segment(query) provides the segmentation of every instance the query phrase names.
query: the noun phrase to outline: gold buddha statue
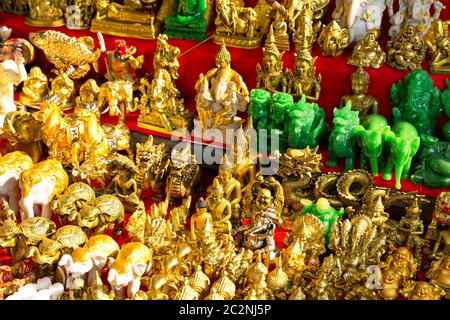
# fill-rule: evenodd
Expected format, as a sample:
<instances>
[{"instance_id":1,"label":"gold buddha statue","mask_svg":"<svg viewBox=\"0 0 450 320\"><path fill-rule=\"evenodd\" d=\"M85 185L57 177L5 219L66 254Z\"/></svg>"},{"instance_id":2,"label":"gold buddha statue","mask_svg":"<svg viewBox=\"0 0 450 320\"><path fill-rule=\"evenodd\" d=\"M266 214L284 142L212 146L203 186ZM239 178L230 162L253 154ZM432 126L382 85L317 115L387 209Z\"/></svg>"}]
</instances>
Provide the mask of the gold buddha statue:
<instances>
[{"instance_id":1,"label":"gold buddha statue","mask_svg":"<svg viewBox=\"0 0 450 320\"><path fill-rule=\"evenodd\" d=\"M50 0L28 0L29 8L29 13L25 20L25 23L32 26L47 27L57 27L65 25L64 14L67 6L66 1Z\"/></svg>"},{"instance_id":2,"label":"gold buddha statue","mask_svg":"<svg viewBox=\"0 0 450 320\"><path fill-rule=\"evenodd\" d=\"M355 45L352 56L348 60L348 64L360 67L365 67L380 68L381 64L385 62L386 58L386 54L381 48L377 41L380 35L380 30L376 29L372 29L359 41Z\"/></svg>"},{"instance_id":3,"label":"gold buddha statue","mask_svg":"<svg viewBox=\"0 0 450 320\"><path fill-rule=\"evenodd\" d=\"M37 65L31 68L27 79L24 81L22 90L20 94L19 102L23 105L28 106L38 106L42 102L44 97L48 94L49 90L48 85L48 81L47 77L41 70Z\"/></svg>"},{"instance_id":4,"label":"gold buddha statue","mask_svg":"<svg viewBox=\"0 0 450 320\"><path fill-rule=\"evenodd\" d=\"M217 179L215 179L212 186L212 190L210 191L210 195L206 198L206 202L213 219L214 228L218 234L222 233L231 234L232 226L230 220L232 213L231 202L224 198L224 189Z\"/></svg>"},{"instance_id":5,"label":"gold buddha statue","mask_svg":"<svg viewBox=\"0 0 450 320\"><path fill-rule=\"evenodd\" d=\"M200 198L196 205L196 212L191 216L190 221L190 240L195 241L201 241L207 243L214 241L215 237L214 223L212 215L208 212L208 208L207 204L203 198Z\"/></svg>"},{"instance_id":6,"label":"gold buddha statue","mask_svg":"<svg viewBox=\"0 0 450 320\"><path fill-rule=\"evenodd\" d=\"M270 30L273 34L274 39L274 43L279 50L288 51L290 50L289 36L288 32L287 15L287 11L285 7L281 4L276 1L273 1L271 9L271 16L274 18L270 26Z\"/></svg>"},{"instance_id":7,"label":"gold buddha statue","mask_svg":"<svg viewBox=\"0 0 450 320\"><path fill-rule=\"evenodd\" d=\"M303 94L306 95L306 99L311 102L316 102L318 101L321 89L320 85L321 79L321 75L315 76L315 62L317 57L313 58L307 49L295 54L295 65L294 63L295 72L292 76L289 83L289 88L288 93L290 93L294 98L299 99Z\"/></svg>"}]
</instances>

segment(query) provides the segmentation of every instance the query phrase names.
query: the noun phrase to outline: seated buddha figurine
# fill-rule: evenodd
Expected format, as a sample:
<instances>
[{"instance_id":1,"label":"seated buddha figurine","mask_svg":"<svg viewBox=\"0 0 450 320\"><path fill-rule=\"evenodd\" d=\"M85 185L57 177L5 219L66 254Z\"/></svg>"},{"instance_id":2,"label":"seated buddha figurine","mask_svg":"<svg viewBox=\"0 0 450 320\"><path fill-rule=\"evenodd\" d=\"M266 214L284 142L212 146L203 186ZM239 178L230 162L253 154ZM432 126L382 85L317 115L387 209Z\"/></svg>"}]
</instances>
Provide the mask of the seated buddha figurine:
<instances>
[{"instance_id":1,"label":"seated buddha figurine","mask_svg":"<svg viewBox=\"0 0 450 320\"><path fill-rule=\"evenodd\" d=\"M213 227L213 219L212 214L208 212L208 208L207 204L203 198L200 198L196 205L196 212L191 216L190 221L190 235L189 237L191 241L198 241L202 242L207 243L214 241L215 237L215 231Z\"/></svg>"},{"instance_id":2,"label":"seated buddha figurine","mask_svg":"<svg viewBox=\"0 0 450 320\"><path fill-rule=\"evenodd\" d=\"M144 39L154 39L159 32L160 26L159 22L155 19L156 13L154 8L138 8L134 5L122 5L109 0L95 0L96 14L91 23L91 32L101 32L107 34L123 36Z\"/></svg>"},{"instance_id":3,"label":"seated buddha figurine","mask_svg":"<svg viewBox=\"0 0 450 320\"><path fill-rule=\"evenodd\" d=\"M386 56L385 52L381 48L376 39L380 36L380 30L376 29L372 29L359 41L355 45L352 56L348 58L348 63L355 66L362 67L366 67L379 68L381 64L385 62Z\"/></svg>"},{"instance_id":4,"label":"seated buddha figurine","mask_svg":"<svg viewBox=\"0 0 450 320\"><path fill-rule=\"evenodd\" d=\"M387 53L387 64L400 71L413 70L420 68L422 61L424 60L427 48L417 28L412 25L405 25L401 30L399 35L393 40L389 40L387 43L388 52Z\"/></svg>"},{"instance_id":5,"label":"seated buddha figurine","mask_svg":"<svg viewBox=\"0 0 450 320\"><path fill-rule=\"evenodd\" d=\"M57 95L60 99L61 105L63 110L68 110L73 108L75 104L75 85L73 81L67 73L61 73L51 81L51 88L50 95Z\"/></svg>"},{"instance_id":6,"label":"seated buddha figurine","mask_svg":"<svg viewBox=\"0 0 450 320\"><path fill-rule=\"evenodd\" d=\"M212 8L210 8L212 2L208 0L173 0L173 15L165 17L165 28L164 33L168 35L171 38L191 39L200 41L206 39L207 35L206 32L208 25L208 16Z\"/></svg>"},{"instance_id":7,"label":"seated buddha figurine","mask_svg":"<svg viewBox=\"0 0 450 320\"><path fill-rule=\"evenodd\" d=\"M109 81L122 80L130 81L136 83L138 80L137 70L141 69L143 65L144 59L143 54L137 57L133 57L137 50L137 48L131 45L127 45L126 41L122 39L117 39L119 40L115 40L115 46L114 50L108 51L107 54L107 73L105 76Z\"/></svg>"},{"instance_id":8,"label":"seated buddha figurine","mask_svg":"<svg viewBox=\"0 0 450 320\"><path fill-rule=\"evenodd\" d=\"M212 186L212 191L211 189L210 194L206 199L206 201L208 208L212 215L214 228L218 234L224 233L229 234L231 233L232 225L230 219L232 215L232 211L231 204L224 196L224 189L222 185L215 179Z\"/></svg>"},{"instance_id":9,"label":"seated buddha figurine","mask_svg":"<svg viewBox=\"0 0 450 320\"><path fill-rule=\"evenodd\" d=\"M247 87L242 78L230 65L231 61L231 55L223 43L221 48L216 55L216 67L206 73L206 75L200 74L200 78L195 85L197 91L196 100L196 106L203 129L212 128L234 128L238 127L243 123L243 119L236 116L238 110L244 112L246 111L249 101L249 93Z\"/></svg>"},{"instance_id":10,"label":"seated buddha figurine","mask_svg":"<svg viewBox=\"0 0 450 320\"><path fill-rule=\"evenodd\" d=\"M66 1L50 0L28 0L29 6L29 13L25 20L25 23L32 26L47 27L56 27L65 25L64 14L67 6Z\"/></svg>"},{"instance_id":11,"label":"seated buddha figurine","mask_svg":"<svg viewBox=\"0 0 450 320\"><path fill-rule=\"evenodd\" d=\"M47 77L41 70L38 66L37 66L31 68L27 78L24 82L22 90L20 94L19 102L23 105L30 106L34 106L38 105L42 102L44 97L47 95L49 90L48 85L48 81Z\"/></svg>"},{"instance_id":12,"label":"seated buddha figurine","mask_svg":"<svg viewBox=\"0 0 450 320\"><path fill-rule=\"evenodd\" d=\"M450 37L444 37L439 39L437 43L437 47L435 55L430 63L430 72L438 74L450 74Z\"/></svg>"},{"instance_id":13,"label":"seated buddha figurine","mask_svg":"<svg viewBox=\"0 0 450 320\"><path fill-rule=\"evenodd\" d=\"M295 55L295 62L294 66L295 72L290 78L289 88L288 93L290 93L294 98L299 99L302 95L306 95L306 99L310 102L316 102L318 101L321 89L320 85L321 79L320 73L317 77L315 74L316 69L315 66L315 62L317 58L312 57L308 50L303 50Z\"/></svg>"},{"instance_id":14,"label":"seated buddha figurine","mask_svg":"<svg viewBox=\"0 0 450 320\"><path fill-rule=\"evenodd\" d=\"M343 96L341 100L341 107L345 106L350 100L352 103L352 110L359 111L359 117L361 122L365 120L365 118L371 114L377 114L379 110L379 101L374 97L367 94L368 89L370 84L370 77L368 73L363 70L363 68L358 68L351 76L352 94Z\"/></svg>"}]
</instances>

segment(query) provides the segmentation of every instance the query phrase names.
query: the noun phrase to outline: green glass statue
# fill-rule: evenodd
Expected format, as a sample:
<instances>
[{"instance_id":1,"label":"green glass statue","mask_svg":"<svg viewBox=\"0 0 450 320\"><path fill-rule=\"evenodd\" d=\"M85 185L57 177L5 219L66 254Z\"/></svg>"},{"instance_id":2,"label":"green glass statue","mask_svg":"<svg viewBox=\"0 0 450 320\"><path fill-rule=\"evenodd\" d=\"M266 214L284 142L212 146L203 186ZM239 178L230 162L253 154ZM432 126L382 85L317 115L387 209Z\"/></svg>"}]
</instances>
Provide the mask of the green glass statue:
<instances>
[{"instance_id":1,"label":"green glass statue","mask_svg":"<svg viewBox=\"0 0 450 320\"><path fill-rule=\"evenodd\" d=\"M437 136L437 126L438 120L441 114L441 93L439 89L435 87L432 79L426 71L418 69L405 76L402 80L394 84L391 88L390 98L393 109L392 112L394 125L398 121L406 121L414 125L420 135L424 134L433 136Z\"/></svg>"},{"instance_id":2,"label":"green glass statue","mask_svg":"<svg viewBox=\"0 0 450 320\"><path fill-rule=\"evenodd\" d=\"M338 167L338 158L344 158L345 162L344 171L348 171L354 168L356 143L355 133L360 121L359 116L359 111L352 111L352 102L350 101L342 108L334 108L333 112L334 116L333 121L334 127L329 137L329 147L328 145L329 158L327 162L327 166L332 167Z\"/></svg>"},{"instance_id":3,"label":"green glass statue","mask_svg":"<svg viewBox=\"0 0 450 320\"><path fill-rule=\"evenodd\" d=\"M411 182L415 184L423 184L430 187L438 187L436 188L450 187L450 142L442 141L438 141L438 138L430 136L421 136L421 148L415 159L416 164L414 172L411 176Z\"/></svg>"},{"instance_id":4,"label":"green glass statue","mask_svg":"<svg viewBox=\"0 0 450 320\"><path fill-rule=\"evenodd\" d=\"M328 245L330 242L331 233L333 225L344 213L344 207L339 210L334 209L326 198L319 198L315 204L309 200L302 200L303 209L300 214L304 215L309 213L317 217L322 223L322 229L325 235L326 244Z\"/></svg>"},{"instance_id":5,"label":"green glass statue","mask_svg":"<svg viewBox=\"0 0 450 320\"><path fill-rule=\"evenodd\" d=\"M411 123L400 121L393 126L392 130L385 134L384 135L388 152L388 157L386 161L385 167L384 165L382 178L385 180L390 180L392 176L392 169L395 164L395 187L400 190L401 186L401 179L408 179L411 166L412 159L419 149L420 143L420 138L417 130Z\"/></svg>"},{"instance_id":6,"label":"green glass statue","mask_svg":"<svg viewBox=\"0 0 450 320\"><path fill-rule=\"evenodd\" d=\"M360 168L367 170L367 159L369 162L371 171L373 176L378 176L379 172L379 164L383 154L384 141L383 137L391 130L385 117L378 114L372 114L367 117L356 129L355 133L357 142L361 150L360 155Z\"/></svg>"},{"instance_id":7,"label":"green glass statue","mask_svg":"<svg viewBox=\"0 0 450 320\"><path fill-rule=\"evenodd\" d=\"M287 113L290 107L293 105L294 101L292 95L285 93L281 93L280 92L272 94L272 100L270 118L269 129L277 129L284 130L285 124L288 118L288 114Z\"/></svg>"},{"instance_id":8,"label":"green glass statue","mask_svg":"<svg viewBox=\"0 0 450 320\"><path fill-rule=\"evenodd\" d=\"M201 41L207 38L207 30L208 22L206 17L208 9L208 0L173 0L173 7L174 15L165 17L165 29L164 33L168 35L169 38L189 39Z\"/></svg>"},{"instance_id":9,"label":"green glass statue","mask_svg":"<svg viewBox=\"0 0 450 320\"><path fill-rule=\"evenodd\" d=\"M442 98L442 103L444 107L445 115L446 113L447 118L450 118L450 82L448 79L446 82L447 87L443 92L441 96ZM442 127L442 132L444 140L449 141L450 143L450 120L448 120Z\"/></svg>"},{"instance_id":10,"label":"green glass statue","mask_svg":"<svg viewBox=\"0 0 450 320\"><path fill-rule=\"evenodd\" d=\"M269 92L265 90L261 89L253 89L250 93L250 102L248 112L249 116L251 116L252 120L253 127L258 130L267 128L269 124L270 109L271 103L271 96Z\"/></svg>"},{"instance_id":11,"label":"green glass statue","mask_svg":"<svg viewBox=\"0 0 450 320\"><path fill-rule=\"evenodd\" d=\"M310 103L306 101L306 95L303 95L301 99L288 110L288 119L285 128L287 134L288 146L292 148L302 149L308 147L313 148L319 144L319 139L324 139L329 133L329 128L326 122L324 121L325 117L325 111L315 103Z\"/></svg>"}]
</instances>

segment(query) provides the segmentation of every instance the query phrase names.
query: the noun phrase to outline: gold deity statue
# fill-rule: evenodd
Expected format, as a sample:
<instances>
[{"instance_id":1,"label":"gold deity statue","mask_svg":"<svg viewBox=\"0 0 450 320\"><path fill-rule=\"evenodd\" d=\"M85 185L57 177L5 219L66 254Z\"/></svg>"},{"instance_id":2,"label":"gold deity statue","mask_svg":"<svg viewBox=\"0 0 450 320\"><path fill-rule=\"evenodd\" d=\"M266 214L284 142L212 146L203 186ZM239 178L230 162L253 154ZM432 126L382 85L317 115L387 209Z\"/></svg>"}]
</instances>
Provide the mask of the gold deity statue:
<instances>
[{"instance_id":1,"label":"gold deity statue","mask_svg":"<svg viewBox=\"0 0 450 320\"><path fill-rule=\"evenodd\" d=\"M270 30L273 34L274 39L274 43L279 50L285 51L289 51L290 47L288 30L287 17L287 11L285 7L281 4L276 1L272 3L271 11L270 16L271 14L273 20L270 26Z\"/></svg>"},{"instance_id":2,"label":"gold deity statue","mask_svg":"<svg viewBox=\"0 0 450 320\"><path fill-rule=\"evenodd\" d=\"M370 77L368 73L361 68L358 68L351 76L352 94L343 96L341 100L341 107L345 106L350 100L352 104L352 110L359 111L359 117L362 123L365 119L365 118L371 114L378 114L380 105L378 100L374 97L367 94L370 84Z\"/></svg>"},{"instance_id":3,"label":"gold deity statue","mask_svg":"<svg viewBox=\"0 0 450 320\"><path fill-rule=\"evenodd\" d=\"M139 78L137 74L137 71L142 68L144 60L144 56L142 55L135 57L134 56L137 50L137 48L131 45L127 45L126 41L122 39L116 39L115 42L115 46L114 50L108 51L106 55L106 59L107 73L105 76L106 79L110 81L119 80L123 80L130 81L136 83Z\"/></svg>"},{"instance_id":4,"label":"gold deity statue","mask_svg":"<svg viewBox=\"0 0 450 320\"><path fill-rule=\"evenodd\" d=\"M450 74L450 36L438 38L437 42L436 51L434 56L430 63L430 72L437 74Z\"/></svg>"},{"instance_id":5,"label":"gold deity statue","mask_svg":"<svg viewBox=\"0 0 450 320\"><path fill-rule=\"evenodd\" d=\"M191 216L190 221L190 240L195 241L200 241L204 243L209 243L215 240L215 236L214 223L212 215L208 212L208 208L207 204L203 198L200 198L196 205L196 212Z\"/></svg>"},{"instance_id":6,"label":"gold deity statue","mask_svg":"<svg viewBox=\"0 0 450 320\"><path fill-rule=\"evenodd\" d=\"M282 58L284 54L284 51L280 53L277 46L276 47L273 31L271 28L266 40L265 46L263 49L263 69L258 63L256 67L257 75L256 88L263 88L271 93L280 92L287 92L288 87L287 77L285 72L283 72L283 65Z\"/></svg>"},{"instance_id":7,"label":"gold deity statue","mask_svg":"<svg viewBox=\"0 0 450 320\"><path fill-rule=\"evenodd\" d=\"M317 59L317 57L313 58L308 50L303 50L295 54L295 63L294 65L295 73L290 77L288 94L289 92L294 98L299 99L302 95L306 95L306 99L311 102L316 102L318 101L321 89L320 85L321 79L321 75L316 76L315 62Z\"/></svg>"},{"instance_id":8,"label":"gold deity statue","mask_svg":"<svg viewBox=\"0 0 450 320\"><path fill-rule=\"evenodd\" d=\"M19 101L22 105L29 106L38 106L42 102L44 97L48 94L49 90L48 85L48 81L47 77L41 70L37 65L31 68L27 79L24 81L22 90L20 94Z\"/></svg>"},{"instance_id":9,"label":"gold deity statue","mask_svg":"<svg viewBox=\"0 0 450 320\"><path fill-rule=\"evenodd\" d=\"M427 55L432 59L437 53L437 48L438 42L442 40L442 38L449 37L450 35L449 28L450 20L444 21L439 19L435 19L431 24L429 31L422 37L427 47Z\"/></svg>"},{"instance_id":10,"label":"gold deity statue","mask_svg":"<svg viewBox=\"0 0 450 320\"><path fill-rule=\"evenodd\" d=\"M231 204L224 196L224 189L222 185L215 179L212 186L212 190L210 191L210 195L206 198L206 202L213 219L214 228L218 234L222 233L231 234L232 225L230 219L232 215L232 211Z\"/></svg>"},{"instance_id":11,"label":"gold deity statue","mask_svg":"<svg viewBox=\"0 0 450 320\"><path fill-rule=\"evenodd\" d=\"M65 25L64 14L67 5L66 1L50 0L28 0L29 8L30 10L28 15L25 20L25 23L32 26L47 27L57 27Z\"/></svg>"},{"instance_id":12,"label":"gold deity statue","mask_svg":"<svg viewBox=\"0 0 450 320\"><path fill-rule=\"evenodd\" d=\"M73 80L69 77L68 73L62 72L51 81L51 86L50 95L57 95L60 100L60 104L64 110L68 110L73 108L75 104L75 85Z\"/></svg>"},{"instance_id":13,"label":"gold deity statue","mask_svg":"<svg viewBox=\"0 0 450 320\"><path fill-rule=\"evenodd\" d=\"M313 11L308 8L304 8L303 10L299 12L298 21L291 21L292 25L293 33L293 41L295 44L296 52L301 52L299 51L306 50L311 51L312 47L316 40L317 36L317 30L314 29L313 16Z\"/></svg>"},{"instance_id":14,"label":"gold deity statue","mask_svg":"<svg viewBox=\"0 0 450 320\"><path fill-rule=\"evenodd\" d=\"M377 29L372 29L360 40L356 44L354 48L352 56L348 60L348 64L353 65L359 67L366 67L379 68L384 63L386 59L386 55L378 43L376 38L379 38L381 32Z\"/></svg>"},{"instance_id":15,"label":"gold deity statue","mask_svg":"<svg viewBox=\"0 0 450 320\"><path fill-rule=\"evenodd\" d=\"M156 18L156 9L148 8L137 8L132 5L123 5L113 2L110 0L95 0L96 14L91 23L91 32L101 32L107 34L143 39L155 39L160 30L160 23Z\"/></svg>"},{"instance_id":16,"label":"gold deity statue","mask_svg":"<svg viewBox=\"0 0 450 320\"><path fill-rule=\"evenodd\" d=\"M347 28L342 28L336 20L332 20L328 25L323 27L317 40L318 43L324 56L329 56L334 57L338 56L342 54L344 49L349 46L349 32Z\"/></svg>"}]
</instances>

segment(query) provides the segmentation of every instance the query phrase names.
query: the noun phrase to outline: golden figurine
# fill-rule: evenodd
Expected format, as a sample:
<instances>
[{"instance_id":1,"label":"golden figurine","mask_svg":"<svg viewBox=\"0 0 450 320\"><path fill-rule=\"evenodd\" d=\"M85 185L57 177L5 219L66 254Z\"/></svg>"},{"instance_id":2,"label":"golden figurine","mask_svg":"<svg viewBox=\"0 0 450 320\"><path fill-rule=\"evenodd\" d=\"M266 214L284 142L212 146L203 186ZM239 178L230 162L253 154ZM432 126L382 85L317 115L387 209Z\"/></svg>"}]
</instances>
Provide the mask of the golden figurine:
<instances>
[{"instance_id":1,"label":"golden figurine","mask_svg":"<svg viewBox=\"0 0 450 320\"><path fill-rule=\"evenodd\" d=\"M430 284L439 288L440 288L446 292L446 299L450 299L450 255L442 256L439 260L433 262L431 266L426 275L429 280L430 278Z\"/></svg>"},{"instance_id":2,"label":"golden figurine","mask_svg":"<svg viewBox=\"0 0 450 320\"><path fill-rule=\"evenodd\" d=\"M386 55L380 46L377 41L381 33L381 31L377 29L372 29L360 40L356 44L353 51L352 55L348 59L348 64L359 67L363 67L380 68L386 59Z\"/></svg>"},{"instance_id":3,"label":"golden figurine","mask_svg":"<svg viewBox=\"0 0 450 320\"><path fill-rule=\"evenodd\" d=\"M273 35L274 41L275 46L280 50L285 51L289 51L290 47L288 30L287 17L287 11L285 7L281 4L276 1L273 1L270 15L272 16L273 20L270 26L270 31Z\"/></svg>"},{"instance_id":4,"label":"golden figurine","mask_svg":"<svg viewBox=\"0 0 450 320\"><path fill-rule=\"evenodd\" d=\"M223 296L225 300L231 300L235 297L236 293L236 286L231 279L230 279L227 271L223 271L222 276L213 284L211 288L211 293L215 288L217 291L217 293Z\"/></svg>"},{"instance_id":5,"label":"golden figurine","mask_svg":"<svg viewBox=\"0 0 450 320\"><path fill-rule=\"evenodd\" d=\"M196 204L196 212L191 216L190 221L191 226L190 229L190 239L193 241L201 241L207 243L214 241L215 236L214 223L212 215L208 211L207 203L201 197Z\"/></svg>"},{"instance_id":6,"label":"golden figurine","mask_svg":"<svg viewBox=\"0 0 450 320\"><path fill-rule=\"evenodd\" d=\"M158 36L156 49L153 61L154 71L154 77L150 85L146 78L141 79L141 83L140 90L142 94L139 107L141 111L138 121L138 126L153 130L170 134L177 129L182 130L191 130L193 127L193 120L194 114L185 109L183 100L180 93L175 86L175 82L179 76L177 71L179 66L178 58L180 54L179 48L169 45L167 41L168 39L166 35L162 34Z\"/></svg>"},{"instance_id":7,"label":"golden figurine","mask_svg":"<svg viewBox=\"0 0 450 320\"><path fill-rule=\"evenodd\" d=\"M288 11L288 19L292 25L292 23L297 24L292 26L291 30L295 30L299 25L296 21L299 16L304 9L312 10L313 17L313 27L316 32L321 28L321 22L328 8L330 0L288 0L285 5Z\"/></svg>"},{"instance_id":8,"label":"golden figurine","mask_svg":"<svg viewBox=\"0 0 450 320\"><path fill-rule=\"evenodd\" d=\"M199 300L199 294L191 285L189 279L185 279L183 283L183 285L176 294L174 298L174 300Z\"/></svg>"},{"instance_id":9,"label":"golden figurine","mask_svg":"<svg viewBox=\"0 0 450 320\"><path fill-rule=\"evenodd\" d=\"M386 258L386 264L382 263L381 266L385 268L384 274L389 270L393 271L396 275L400 276L402 285L406 280L414 279L417 269L417 263L410 252L408 248L404 247L400 247L391 255Z\"/></svg>"},{"instance_id":10,"label":"golden figurine","mask_svg":"<svg viewBox=\"0 0 450 320\"><path fill-rule=\"evenodd\" d=\"M398 298L400 294L400 292L402 285L401 281L402 277L392 269L387 269L382 275L382 279L381 288L379 291L379 296L385 300L394 300Z\"/></svg>"},{"instance_id":11,"label":"golden figurine","mask_svg":"<svg viewBox=\"0 0 450 320\"><path fill-rule=\"evenodd\" d=\"M379 102L376 98L372 96L367 94L370 84L370 77L368 73L361 67L352 73L351 77L352 95L346 95L341 98L341 106L344 107L349 102L351 102L351 108L355 111L359 111L359 118L362 123L369 115L374 114L378 114L380 106Z\"/></svg>"},{"instance_id":12,"label":"golden figurine","mask_svg":"<svg viewBox=\"0 0 450 320\"><path fill-rule=\"evenodd\" d=\"M100 118L100 112L96 104L98 96L100 89L95 80L96 79L89 79L81 85L79 89L79 95L76 99L76 106L74 112L77 115L78 110L82 110L87 108L97 113L98 118Z\"/></svg>"},{"instance_id":13,"label":"golden figurine","mask_svg":"<svg viewBox=\"0 0 450 320\"><path fill-rule=\"evenodd\" d=\"M200 298L204 297L204 296L209 290L210 284L210 280L208 276L202 271L202 266L198 265L195 272L189 277L189 280L191 285L194 289L199 294Z\"/></svg>"},{"instance_id":14,"label":"golden figurine","mask_svg":"<svg viewBox=\"0 0 450 320\"><path fill-rule=\"evenodd\" d=\"M73 80L69 76L66 72L61 73L51 81L51 86L50 95L56 95L60 98L60 102L63 110L69 110L74 108L76 100L75 93L75 84Z\"/></svg>"},{"instance_id":15,"label":"golden figurine","mask_svg":"<svg viewBox=\"0 0 450 320\"><path fill-rule=\"evenodd\" d=\"M130 5L122 5L109 0L95 0L96 13L94 18L91 22L91 26L90 30L93 32L100 32L113 35L120 36L144 39L155 39L160 31L160 23L156 18L156 12L152 12L152 10L144 8L138 9Z\"/></svg>"},{"instance_id":16,"label":"golden figurine","mask_svg":"<svg viewBox=\"0 0 450 320\"><path fill-rule=\"evenodd\" d=\"M248 49L257 48L261 44L263 36L261 32L258 30L259 26L257 24L257 13L253 8L247 7L236 6L232 0L217 0L215 4L216 8L216 16L215 21L216 29L213 37L213 41L218 44L224 43L229 46Z\"/></svg>"},{"instance_id":17,"label":"golden figurine","mask_svg":"<svg viewBox=\"0 0 450 320\"><path fill-rule=\"evenodd\" d=\"M101 54L100 50L95 48L94 40L89 36L77 38L68 36L64 33L52 30L45 30L47 31L31 32L29 35L29 39L33 45L42 50L43 50L48 60L53 64L59 72L68 72L70 69L70 77L73 79L79 79L85 76L90 70L89 64L91 64L96 72L98 72L98 60Z\"/></svg>"},{"instance_id":18,"label":"golden figurine","mask_svg":"<svg viewBox=\"0 0 450 320\"><path fill-rule=\"evenodd\" d=\"M36 66L31 68L27 79L24 81L22 89L20 94L19 101L22 105L29 106L37 106L42 102L44 97L48 94L49 90L48 85L48 81L47 77L41 70L38 66Z\"/></svg>"},{"instance_id":19,"label":"golden figurine","mask_svg":"<svg viewBox=\"0 0 450 320\"><path fill-rule=\"evenodd\" d=\"M236 71L231 68L231 55L223 43L216 55L216 67L206 73L206 75L200 74L199 79L195 86L197 93L195 100L200 122L203 129L216 128L231 128L236 129L245 121L236 115L238 111L245 112L250 99L248 89L241 76Z\"/></svg>"},{"instance_id":20,"label":"golden figurine","mask_svg":"<svg viewBox=\"0 0 450 320\"><path fill-rule=\"evenodd\" d=\"M448 227L450 224L450 215L447 213L450 202L450 192L441 192L436 199L433 213L431 222L428 226L427 235L426 233L425 239L435 241L434 247L430 257L433 258L438 257L442 254L450 255L450 242ZM444 245L443 249L441 252L441 245Z\"/></svg>"},{"instance_id":21,"label":"golden figurine","mask_svg":"<svg viewBox=\"0 0 450 320\"><path fill-rule=\"evenodd\" d=\"M215 179L209 196L205 200L207 204L209 210L213 218L214 228L218 234L222 233L226 233L231 234L232 226L230 220L232 213L231 202L224 198L224 189L217 179Z\"/></svg>"},{"instance_id":22,"label":"golden figurine","mask_svg":"<svg viewBox=\"0 0 450 320\"><path fill-rule=\"evenodd\" d=\"M450 74L450 36L445 37L437 39L436 51L430 63L430 72L437 74Z\"/></svg>"},{"instance_id":23,"label":"golden figurine","mask_svg":"<svg viewBox=\"0 0 450 320\"><path fill-rule=\"evenodd\" d=\"M108 51L106 54L106 59L107 73L105 76L106 79L111 81L114 80L123 80L130 81L136 84L138 80L137 71L142 68L144 61L144 55L139 55L138 57L134 57L137 50L137 48L131 45L127 45L126 41L122 39L116 39L115 42L115 46L114 50Z\"/></svg>"},{"instance_id":24,"label":"golden figurine","mask_svg":"<svg viewBox=\"0 0 450 320\"><path fill-rule=\"evenodd\" d=\"M442 40L442 38L449 37L450 35L449 28L448 28L450 24L450 20L444 21L439 19L435 19L431 24L430 28L427 33L423 37L424 42L427 46L427 55L431 58L435 57L437 53L438 42Z\"/></svg>"},{"instance_id":25,"label":"golden figurine","mask_svg":"<svg viewBox=\"0 0 450 320\"><path fill-rule=\"evenodd\" d=\"M282 257L279 256L275 263L276 263L276 268L268 274L267 279L267 288L271 290L276 298L286 300L286 293L288 289L289 282L289 278L287 274L283 269Z\"/></svg>"},{"instance_id":26,"label":"golden figurine","mask_svg":"<svg viewBox=\"0 0 450 320\"><path fill-rule=\"evenodd\" d=\"M336 20L332 20L327 26L323 26L317 41L321 49L323 55L326 56L336 57L342 54L344 49L349 46L349 34L348 29L342 28Z\"/></svg>"},{"instance_id":27,"label":"golden figurine","mask_svg":"<svg viewBox=\"0 0 450 320\"><path fill-rule=\"evenodd\" d=\"M316 73L315 62L317 59L317 57L313 58L308 50L303 50L295 54L295 62L294 67L295 71L289 80L289 88L288 93L290 93L294 98L299 99L302 95L306 95L306 99L311 102L316 102L319 98L321 89L320 85L321 79L321 75L316 76L315 73Z\"/></svg>"},{"instance_id":28,"label":"golden figurine","mask_svg":"<svg viewBox=\"0 0 450 320\"><path fill-rule=\"evenodd\" d=\"M28 0L29 8L29 13L25 20L25 23L32 26L47 27L57 27L65 25L64 14L67 6L66 1L44 0Z\"/></svg>"},{"instance_id":29,"label":"golden figurine","mask_svg":"<svg viewBox=\"0 0 450 320\"><path fill-rule=\"evenodd\" d=\"M298 22L294 21L290 21L296 24L291 27L293 30L293 41L295 45L296 52L301 52L302 50L306 50L311 51L317 37L317 30L314 29L313 16L312 10L306 7L298 13Z\"/></svg>"},{"instance_id":30,"label":"golden figurine","mask_svg":"<svg viewBox=\"0 0 450 320\"><path fill-rule=\"evenodd\" d=\"M420 281L416 282L410 280L407 285L401 290L403 296L410 300L440 300L442 296L446 294L439 288L435 287L424 281Z\"/></svg>"},{"instance_id":31,"label":"golden figurine","mask_svg":"<svg viewBox=\"0 0 450 320\"><path fill-rule=\"evenodd\" d=\"M263 49L263 69L258 63L256 67L257 75L256 88L263 88L271 93L280 92L287 92L288 86L287 74L283 70L283 65L282 58L284 54L284 51L280 53L275 43L274 34L271 28L266 40L265 45Z\"/></svg>"},{"instance_id":32,"label":"golden figurine","mask_svg":"<svg viewBox=\"0 0 450 320\"><path fill-rule=\"evenodd\" d=\"M425 57L427 47L424 42L416 27L412 25L404 25L401 30L399 35L393 40L389 40L387 43L387 64L400 71L413 70L420 68L421 64Z\"/></svg>"}]
</instances>

